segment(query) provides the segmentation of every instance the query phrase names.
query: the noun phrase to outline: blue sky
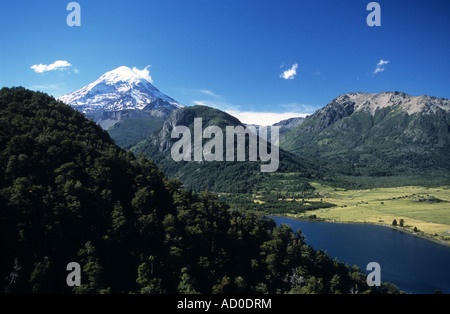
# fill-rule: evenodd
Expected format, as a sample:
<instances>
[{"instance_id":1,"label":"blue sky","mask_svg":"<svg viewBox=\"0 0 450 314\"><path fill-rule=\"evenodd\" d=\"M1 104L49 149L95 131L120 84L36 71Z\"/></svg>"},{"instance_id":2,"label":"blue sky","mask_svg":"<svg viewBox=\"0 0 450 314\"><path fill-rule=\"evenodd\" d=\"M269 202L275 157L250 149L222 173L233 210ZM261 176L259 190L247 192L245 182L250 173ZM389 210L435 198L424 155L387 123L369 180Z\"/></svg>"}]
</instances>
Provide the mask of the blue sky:
<instances>
[{"instance_id":1,"label":"blue sky","mask_svg":"<svg viewBox=\"0 0 450 314\"><path fill-rule=\"evenodd\" d=\"M76 90L95 80L104 73L122 65L143 69L149 65L150 74L156 87L185 105L204 104L234 113L244 119L277 119L286 115L311 113L340 95L350 92L368 92L401 91L413 95L427 95L450 98L450 0L399 0L377 1L381 7L381 27L369 27L366 22L368 0L179 0L77 1L81 7L81 27L69 27L66 22L68 1L56 0L0 1L0 86L21 86L46 92L57 97ZM49 68L41 73L37 73L38 65L53 65L57 60L67 62Z\"/></svg>"}]
</instances>

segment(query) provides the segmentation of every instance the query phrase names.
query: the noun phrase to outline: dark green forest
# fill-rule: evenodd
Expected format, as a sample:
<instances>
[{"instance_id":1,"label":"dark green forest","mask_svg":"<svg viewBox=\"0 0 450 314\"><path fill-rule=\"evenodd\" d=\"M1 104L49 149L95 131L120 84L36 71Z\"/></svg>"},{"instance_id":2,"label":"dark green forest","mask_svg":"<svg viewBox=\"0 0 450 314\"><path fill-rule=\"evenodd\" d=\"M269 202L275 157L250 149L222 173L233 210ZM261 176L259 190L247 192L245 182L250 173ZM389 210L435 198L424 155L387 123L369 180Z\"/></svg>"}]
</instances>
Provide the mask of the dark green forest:
<instances>
[{"instance_id":1,"label":"dark green forest","mask_svg":"<svg viewBox=\"0 0 450 314\"><path fill-rule=\"evenodd\" d=\"M170 132L175 124L189 126L192 135L194 118L202 118L205 127L213 125L220 127L225 135L227 126L240 126L245 127L238 119L220 110L204 106L198 106L183 107L172 114L170 120L166 122L160 132L149 132L146 139L134 144L133 138L140 138L138 134L129 137L127 142L123 142L124 133L110 128L108 132L117 145L125 149L129 149L137 155L142 154L150 158L170 177L179 179L183 184L185 188L198 192L207 190L217 193L249 193L253 191L254 187L267 177L267 173L261 173L261 161L249 162L228 161L224 162L193 162L185 161L175 162L172 158L169 149L176 140L170 138ZM280 149L279 154L279 166L277 172L295 172L306 178L322 178L322 173L326 172L325 164L299 157ZM249 139L246 135L246 155L245 160L249 160L248 151ZM226 141L224 136L223 147L226 147ZM203 145L209 140L203 139ZM237 160L235 147L235 160ZM160 150L163 146L166 150ZM224 152L223 160L226 160Z\"/></svg>"},{"instance_id":2,"label":"dark green forest","mask_svg":"<svg viewBox=\"0 0 450 314\"><path fill-rule=\"evenodd\" d=\"M115 145L107 133L81 113L43 93L30 91L20 87L0 89L0 230L1 234L0 261L0 293L78 293L83 294L118 293L397 293L398 289L387 282L377 289L366 286L366 275L359 269L333 260L322 251L316 251L306 244L300 231L295 232L286 226L277 227L273 220L258 217L250 212L232 210L215 195L207 192L195 193L183 189L178 181L167 178L151 160L137 157ZM80 287L68 287L66 283L66 265L71 262L78 262L82 267Z\"/></svg>"},{"instance_id":3,"label":"dark green forest","mask_svg":"<svg viewBox=\"0 0 450 314\"><path fill-rule=\"evenodd\" d=\"M117 123L113 126L108 129L108 132L110 136L118 146L125 149L129 149L141 141L145 140L148 136L150 134L157 131L162 127L163 123L163 119L154 117L143 119L126 119Z\"/></svg>"}]
</instances>

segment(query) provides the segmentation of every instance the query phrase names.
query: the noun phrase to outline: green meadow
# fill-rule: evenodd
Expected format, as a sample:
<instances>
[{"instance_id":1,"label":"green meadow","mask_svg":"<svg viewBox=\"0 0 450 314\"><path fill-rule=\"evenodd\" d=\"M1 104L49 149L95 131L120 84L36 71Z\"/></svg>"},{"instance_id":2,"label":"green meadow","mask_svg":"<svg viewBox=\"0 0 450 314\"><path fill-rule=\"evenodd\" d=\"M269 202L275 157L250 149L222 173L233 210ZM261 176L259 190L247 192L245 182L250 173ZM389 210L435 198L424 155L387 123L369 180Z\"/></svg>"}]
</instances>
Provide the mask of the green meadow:
<instances>
[{"instance_id":1,"label":"green meadow","mask_svg":"<svg viewBox=\"0 0 450 314\"><path fill-rule=\"evenodd\" d=\"M338 222L369 223L374 223L392 226L393 221L397 220L397 227L421 235L450 243L450 186L445 186L432 188L417 186L410 186L352 190L340 189L314 182L310 184L315 187L318 195L323 200L337 206L314 210L314 214L320 219ZM300 218L312 213L301 213L293 216ZM403 227L398 226L403 219ZM312 197L309 201L314 201L317 199Z\"/></svg>"},{"instance_id":2,"label":"green meadow","mask_svg":"<svg viewBox=\"0 0 450 314\"><path fill-rule=\"evenodd\" d=\"M274 215L280 215L303 220L314 220L347 223L368 223L379 224L395 228L421 236L441 243L450 245L450 187L448 180L440 178L410 178L402 177L397 180L393 177L381 178L347 178L331 181L308 180L295 173L278 173L272 175L256 186L253 194L230 194L221 196L234 207ZM394 219L397 224L393 225Z\"/></svg>"}]
</instances>

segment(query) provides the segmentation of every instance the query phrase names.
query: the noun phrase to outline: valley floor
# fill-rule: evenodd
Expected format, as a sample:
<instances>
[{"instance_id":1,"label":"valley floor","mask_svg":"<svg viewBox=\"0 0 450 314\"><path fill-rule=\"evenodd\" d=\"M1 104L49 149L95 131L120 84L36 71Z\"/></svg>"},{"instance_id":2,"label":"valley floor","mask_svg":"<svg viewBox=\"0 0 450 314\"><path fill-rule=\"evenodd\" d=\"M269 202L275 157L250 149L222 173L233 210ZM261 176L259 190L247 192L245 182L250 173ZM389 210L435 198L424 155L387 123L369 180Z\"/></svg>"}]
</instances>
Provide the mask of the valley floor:
<instances>
[{"instance_id":1,"label":"valley floor","mask_svg":"<svg viewBox=\"0 0 450 314\"><path fill-rule=\"evenodd\" d=\"M318 219L334 222L361 223L374 223L397 228L438 242L443 244L450 245L450 187L446 186L430 188L417 186L410 186L353 190L337 188L314 182L310 184L316 188L316 194L321 198L309 198L311 202L323 200L325 202L335 204L335 207L323 208L301 213L287 213L286 216L298 219L309 219L313 213ZM396 219L397 227L392 224ZM401 220L404 226L400 226Z\"/></svg>"}]
</instances>

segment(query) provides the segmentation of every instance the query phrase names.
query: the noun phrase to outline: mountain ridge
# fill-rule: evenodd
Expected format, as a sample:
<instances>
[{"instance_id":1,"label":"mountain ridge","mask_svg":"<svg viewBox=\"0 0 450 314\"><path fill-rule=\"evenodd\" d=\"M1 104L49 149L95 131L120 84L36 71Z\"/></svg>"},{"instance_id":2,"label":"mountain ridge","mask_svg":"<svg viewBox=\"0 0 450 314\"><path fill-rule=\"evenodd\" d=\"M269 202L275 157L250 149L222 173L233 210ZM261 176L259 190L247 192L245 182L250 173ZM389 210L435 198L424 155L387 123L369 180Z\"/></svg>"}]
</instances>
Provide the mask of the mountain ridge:
<instances>
[{"instance_id":1,"label":"mountain ridge","mask_svg":"<svg viewBox=\"0 0 450 314\"><path fill-rule=\"evenodd\" d=\"M353 174L391 175L399 172L406 173L414 173L445 172L449 167L450 161L447 153L450 145L450 100L431 96L411 96L404 93L394 92L384 92L379 94L359 93L351 93L338 96L325 106L306 118L303 123L290 132L284 135L281 147L295 154L307 157L318 158L325 161L344 166L346 172Z\"/></svg>"},{"instance_id":2,"label":"mountain ridge","mask_svg":"<svg viewBox=\"0 0 450 314\"><path fill-rule=\"evenodd\" d=\"M353 92L341 95L335 98L331 103L334 101L342 101L347 99L355 103L355 110L366 110L374 114L376 110L397 105L399 105L409 114L420 113L427 109L435 111L439 108L446 111L450 111L450 100L427 95L422 95L416 96L397 91L393 92L389 92L376 93L371 93Z\"/></svg>"},{"instance_id":3,"label":"mountain ridge","mask_svg":"<svg viewBox=\"0 0 450 314\"><path fill-rule=\"evenodd\" d=\"M176 162L172 159L170 150L176 139L171 139L171 131L175 126L183 125L193 129L194 118L202 118L204 128L212 125L217 126L225 132L226 126L246 126L237 118L217 109L199 105L182 108L173 112L170 117L159 131L153 133L129 149L136 155L144 154L153 160L168 176L179 179L186 187L195 191L206 190L216 192L250 192L259 181L267 175L260 171L260 161L250 162L226 161L220 162L214 161L208 162L184 161ZM322 166L279 149L279 172L295 172L300 176L307 178L320 177L318 169ZM246 156L248 153L248 144L246 140Z\"/></svg>"}]
</instances>

